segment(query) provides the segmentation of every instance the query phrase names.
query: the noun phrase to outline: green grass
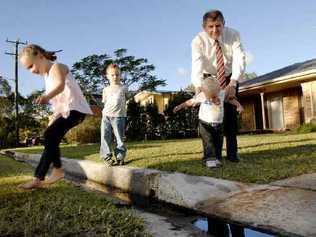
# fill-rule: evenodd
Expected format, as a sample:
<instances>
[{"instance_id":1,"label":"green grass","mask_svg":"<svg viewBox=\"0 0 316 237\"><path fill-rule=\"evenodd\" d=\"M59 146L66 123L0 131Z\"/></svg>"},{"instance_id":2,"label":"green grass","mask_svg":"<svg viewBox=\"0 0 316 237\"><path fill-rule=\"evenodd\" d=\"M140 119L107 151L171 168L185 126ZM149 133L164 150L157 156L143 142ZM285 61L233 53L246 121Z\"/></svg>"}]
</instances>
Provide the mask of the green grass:
<instances>
[{"instance_id":1,"label":"green grass","mask_svg":"<svg viewBox=\"0 0 316 237\"><path fill-rule=\"evenodd\" d=\"M42 236L145 236L149 236L144 230L143 222L140 218L136 217L127 209L119 209L104 197L93 193L88 193L65 182L61 182L49 188L30 191L24 191L17 188L18 183L28 181L31 177L32 171L29 166L25 165L4 157L0 155L0 236L23 236L27 237Z\"/></svg>"},{"instance_id":2,"label":"green grass","mask_svg":"<svg viewBox=\"0 0 316 237\"><path fill-rule=\"evenodd\" d=\"M201 139L193 139L157 141L137 142L127 143L128 152L127 157L127 165L131 166L158 169L168 171L176 171L194 175L208 176L244 182L265 183L302 174L316 172L316 133L300 134L287 133L283 134L244 135L238 136L239 148L239 153L241 158L241 162L237 164L223 161L223 168L209 169L203 166L201 162L202 152ZM62 148L62 156L77 159L86 159L101 162L98 153L100 145L94 144L92 145L64 145ZM30 153L40 153L43 147L18 149L18 151Z\"/></svg>"}]
</instances>

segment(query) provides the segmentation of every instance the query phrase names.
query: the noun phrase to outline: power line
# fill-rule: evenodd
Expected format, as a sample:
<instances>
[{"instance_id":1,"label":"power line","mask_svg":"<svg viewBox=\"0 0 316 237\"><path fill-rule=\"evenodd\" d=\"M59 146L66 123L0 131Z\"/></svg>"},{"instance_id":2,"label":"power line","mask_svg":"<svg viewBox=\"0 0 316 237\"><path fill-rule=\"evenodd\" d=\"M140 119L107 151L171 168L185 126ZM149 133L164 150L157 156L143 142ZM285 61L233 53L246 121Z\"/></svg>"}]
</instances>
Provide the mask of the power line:
<instances>
[{"instance_id":1,"label":"power line","mask_svg":"<svg viewBox=\"0 0 316 237\"><path fill-rule=\"evenodd\" d=\"M21 42L20 39L17 39L17 41L12 41L7 39L6 42L8 43L15 44L15 53L5 52L5 54L15 56L15 103L16 121L15 125L16 133L16 145L19 145L19 107L18 109L19 104L19 100L18 83L18 53L19 45L25 45L28 43L26 42Z\"/></svg>"}]
</instances>

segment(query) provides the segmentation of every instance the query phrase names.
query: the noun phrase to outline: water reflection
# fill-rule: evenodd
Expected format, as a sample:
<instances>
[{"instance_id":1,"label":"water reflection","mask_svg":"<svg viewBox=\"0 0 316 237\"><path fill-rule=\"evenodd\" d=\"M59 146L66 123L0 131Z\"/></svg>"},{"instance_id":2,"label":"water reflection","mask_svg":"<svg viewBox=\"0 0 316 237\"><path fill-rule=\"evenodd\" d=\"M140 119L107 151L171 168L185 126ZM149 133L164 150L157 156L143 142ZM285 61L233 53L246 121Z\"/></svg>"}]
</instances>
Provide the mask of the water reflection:
<instances>
[{"instance_id":1,"label":"water reflection","mask_svg":"<svg viewBox=\"0 0 316 237\"><path fill-rule=\"evenodd\" d=\"M223 222L213 218L198 218L194 223L195 226L202 230L211 234L212 236L217 237L276 237L273 235L267 234L260 232L234 225L228 225Z\"/></svg>"}]
</instances>

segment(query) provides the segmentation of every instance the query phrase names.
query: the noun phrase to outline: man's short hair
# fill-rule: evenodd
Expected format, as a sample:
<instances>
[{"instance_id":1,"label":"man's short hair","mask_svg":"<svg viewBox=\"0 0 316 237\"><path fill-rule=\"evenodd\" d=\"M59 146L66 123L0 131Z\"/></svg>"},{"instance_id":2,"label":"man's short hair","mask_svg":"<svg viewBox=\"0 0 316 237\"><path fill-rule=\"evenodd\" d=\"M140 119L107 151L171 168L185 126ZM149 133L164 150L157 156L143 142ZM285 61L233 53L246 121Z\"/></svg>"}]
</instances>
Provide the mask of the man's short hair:
<instances>
[{"instance_id":1,"label":"man's short hair","mask_svg":"<svg viewBox=\"0 0 316 237\"><path fill-rule=\"evenodd\" d=\"M217 10L212 10L207 12L206 12L203 17L203 25L205 25L208 19L209 20L214 21L219 20L223 22L224 25L225 23L224 17L221 11Z\"/></svg>"}]
</instances>

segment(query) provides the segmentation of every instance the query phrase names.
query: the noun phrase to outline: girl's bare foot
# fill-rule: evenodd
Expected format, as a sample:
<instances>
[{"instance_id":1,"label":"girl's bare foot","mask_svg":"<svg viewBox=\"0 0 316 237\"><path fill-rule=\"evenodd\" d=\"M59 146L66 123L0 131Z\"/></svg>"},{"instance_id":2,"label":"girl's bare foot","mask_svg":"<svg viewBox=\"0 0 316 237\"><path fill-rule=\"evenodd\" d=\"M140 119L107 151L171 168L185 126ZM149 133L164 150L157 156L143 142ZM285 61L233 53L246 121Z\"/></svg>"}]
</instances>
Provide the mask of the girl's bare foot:
<instances>
[{"instance_id":1,"label":"girl's bare foot","mask_svg":"<svg viewBox=\"0 0 316 237\"><path fill-rule=\"evenodd\" d=\"M44 183L49 185L55 183L64 178L64 172L62 168L53 168L51 175L49 176L47 180L44 181Z\"/></svg>"},{"instance_id":2,"label":"girl's bare foot","mask_svg":"<svg viewBox=\"0 0 316 237\"><path fill-rule=\"evenodd\" d=\"M18 189L19 188L27 190L38 188L44 187L43 186L43 181L39 180L41 179L36 178L34 179L33 180L26 183L25 183L18 185Z\"/></svg>"}]
</instances>

